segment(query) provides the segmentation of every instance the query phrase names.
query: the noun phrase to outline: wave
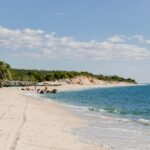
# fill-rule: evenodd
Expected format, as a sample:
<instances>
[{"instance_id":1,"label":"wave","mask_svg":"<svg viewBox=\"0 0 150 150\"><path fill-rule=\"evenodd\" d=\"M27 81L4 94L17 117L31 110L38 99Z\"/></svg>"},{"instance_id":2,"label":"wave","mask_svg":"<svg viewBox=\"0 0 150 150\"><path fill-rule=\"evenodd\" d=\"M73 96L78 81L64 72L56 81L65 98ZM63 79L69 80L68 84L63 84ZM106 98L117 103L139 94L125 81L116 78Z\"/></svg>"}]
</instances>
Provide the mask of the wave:
<instances>
[{"instance_id":1,"label":"wave","mask_svg":"<svg viewBox=\"0 0 150 150\"><path fill-rule=\"evenodd\" d=\"M139 121L138 122L143 124L144 125L150 126L150 120L145 119L141 118L137 120Z\"/></svg>"},{"instance_id":2,"label":"wave","mask_svg":"<svg viewBox=\"0 0 150 150\"><path fill-rule=\"evenodd\" d=\"M125 121L128 121L128 119L134 122L135 122L139 123L143 125L150 126L150 120L146 119L145 119L148 115L149 111L147 112L148 111L135 110L129 111L121 108L115 107L101 107L87 106L77 105L60 101L56 99L55 100L52 98L48 97L44 95L39 95L31 92L31 93L26 94L26 96L30 96L36 98L41 98L39 99L44 100L55 103L71 108L78 111L85 111L98 112L102 115L110 115L115 116L115 115L119 118L123 118L118 120L119 121L124 121L125 118ZM94 113L92 114L91 112L91 115L94 115ZM89 116L89 113L88 114Z\"/></svg>"},{"instance_id":3,"label":"wave","mask_svg":"<svg viewBox=\"0 0 150 150\"><path fill-rule=\"evenodd\" d=\"M91 111L104 112L112 113L117 114L123 114L124 112L122 109L118 108L100 108L90 107L89 110Z\"/></svg>"}]
</instances>

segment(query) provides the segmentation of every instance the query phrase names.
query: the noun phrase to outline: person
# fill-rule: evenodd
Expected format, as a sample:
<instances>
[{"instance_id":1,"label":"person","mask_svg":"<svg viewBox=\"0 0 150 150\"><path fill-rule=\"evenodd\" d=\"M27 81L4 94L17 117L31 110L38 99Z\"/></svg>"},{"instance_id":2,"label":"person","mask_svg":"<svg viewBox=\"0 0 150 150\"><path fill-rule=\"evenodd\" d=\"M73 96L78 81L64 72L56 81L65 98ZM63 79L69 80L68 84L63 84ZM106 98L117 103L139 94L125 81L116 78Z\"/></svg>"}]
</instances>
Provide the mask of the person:
<instances>
[{"instance_id":1,"label":"person","mask_svg":"<svg viewBox=\"0 0 150 150\"><path fill-rule=\"evenodd\" d=\"M47 85L44 90L45 91L47 91Z\"/></svg>"},{"instance_id":2,"label":"person","mask_svg":"<svg viewBox=\"0 0 150 150\"><path fill-rule=\"evenodd\" d=\"M40 89L37 89L37 93L40 93Z\"/></svg>"}]
</instances>

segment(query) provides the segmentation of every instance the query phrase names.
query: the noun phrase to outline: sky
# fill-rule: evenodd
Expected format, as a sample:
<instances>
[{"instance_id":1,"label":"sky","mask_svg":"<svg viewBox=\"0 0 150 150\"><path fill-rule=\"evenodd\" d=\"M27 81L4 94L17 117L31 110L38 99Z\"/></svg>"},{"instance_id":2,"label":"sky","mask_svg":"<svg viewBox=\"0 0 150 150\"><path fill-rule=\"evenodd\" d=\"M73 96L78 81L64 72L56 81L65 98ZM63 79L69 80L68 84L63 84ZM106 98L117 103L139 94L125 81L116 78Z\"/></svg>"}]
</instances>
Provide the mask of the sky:
<instances>
[{"instance_id":1,"label":"sky","mask_svg":"<svg viewBox=\"0 0 150 150\"><path fill-rule=\"evenodd\" d=\"M59 70L65 70L88 71L97 74L112 75L116 75L133 78L140 83L150 83L150 23L150 0L0 0L0 60L6 61L8 63L14 68L36 69Z\"/></svg>"}]
</instances>

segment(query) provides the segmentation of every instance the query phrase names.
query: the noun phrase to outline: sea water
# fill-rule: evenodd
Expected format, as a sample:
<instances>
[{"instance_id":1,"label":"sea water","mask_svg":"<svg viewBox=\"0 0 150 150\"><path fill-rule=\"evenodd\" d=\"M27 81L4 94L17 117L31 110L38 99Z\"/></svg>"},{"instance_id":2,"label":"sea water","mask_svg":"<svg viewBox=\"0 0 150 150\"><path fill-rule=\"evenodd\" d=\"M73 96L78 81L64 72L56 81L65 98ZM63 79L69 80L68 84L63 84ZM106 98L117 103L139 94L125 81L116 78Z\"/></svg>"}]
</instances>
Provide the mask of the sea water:
<instances>
[{"instance_id":1,"label":"sea water","mask_svg":"<svg viewBox=\"0 0 150 150\"><path fill-rule=\"evenodd\" d=\"M101 144L107 145L110 150L150 150L150 85L142 85L140 86L118 87L100 88L81 90L75 91L59 92L56 94L46 94L45 96L50 100L61 104L65 104L67 106L81 118L87 120L88 124L82 127L74 129L72 132L78 136L85 142L98 145Z\"/></svg>"}]
</instances>

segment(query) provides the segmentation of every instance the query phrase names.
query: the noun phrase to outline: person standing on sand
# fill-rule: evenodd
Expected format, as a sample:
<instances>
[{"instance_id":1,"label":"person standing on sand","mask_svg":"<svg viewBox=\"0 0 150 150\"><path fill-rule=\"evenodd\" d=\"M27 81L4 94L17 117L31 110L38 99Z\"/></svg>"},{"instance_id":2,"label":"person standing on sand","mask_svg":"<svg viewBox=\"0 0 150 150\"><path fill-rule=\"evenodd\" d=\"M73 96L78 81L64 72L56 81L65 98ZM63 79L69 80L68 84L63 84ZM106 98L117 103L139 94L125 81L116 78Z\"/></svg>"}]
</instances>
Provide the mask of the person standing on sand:
<instances>
[{"instance_id":1,"label":"person standing on sand","mask_svg":"<svg viewBox=\"0 0 150 150\"><path fill-rule=\"evenodd\" d=\"M45 91L47 91L47 85L44 90Z\"/></svg>"}]
</instances>

